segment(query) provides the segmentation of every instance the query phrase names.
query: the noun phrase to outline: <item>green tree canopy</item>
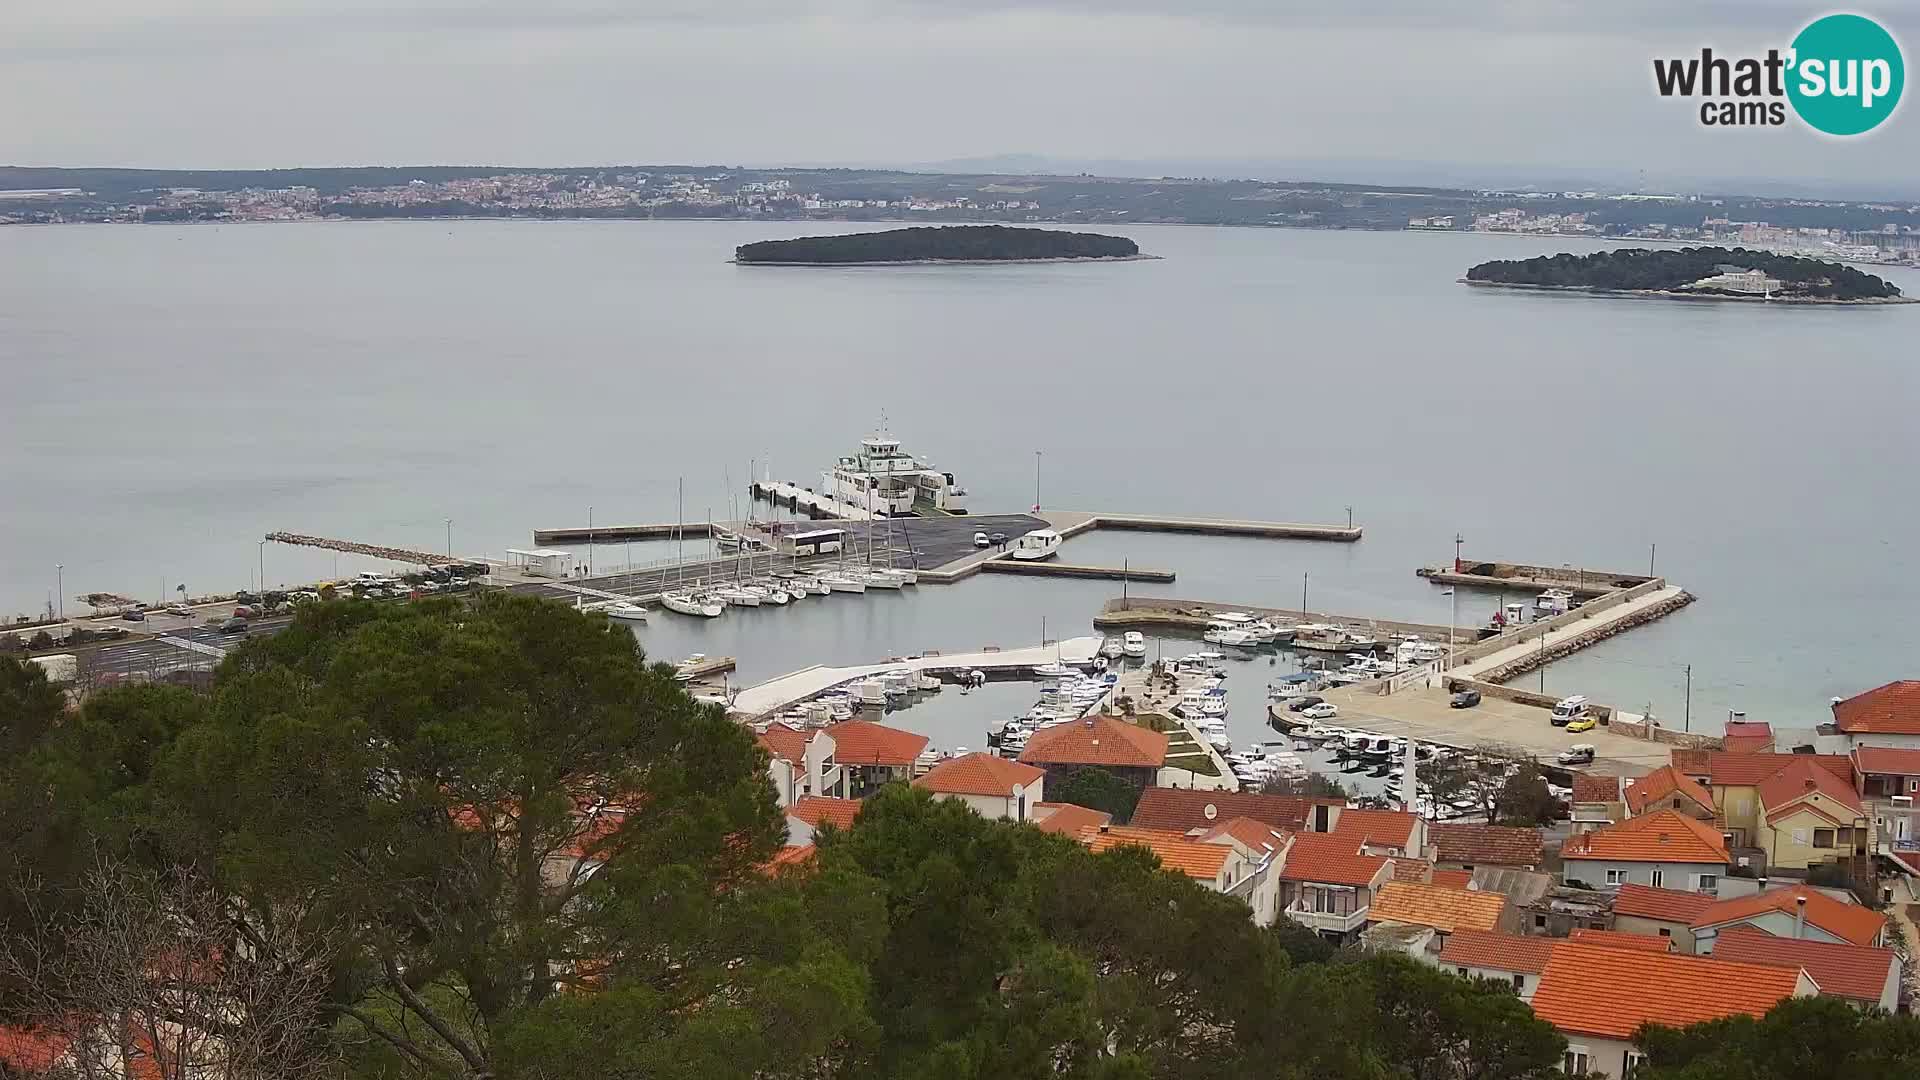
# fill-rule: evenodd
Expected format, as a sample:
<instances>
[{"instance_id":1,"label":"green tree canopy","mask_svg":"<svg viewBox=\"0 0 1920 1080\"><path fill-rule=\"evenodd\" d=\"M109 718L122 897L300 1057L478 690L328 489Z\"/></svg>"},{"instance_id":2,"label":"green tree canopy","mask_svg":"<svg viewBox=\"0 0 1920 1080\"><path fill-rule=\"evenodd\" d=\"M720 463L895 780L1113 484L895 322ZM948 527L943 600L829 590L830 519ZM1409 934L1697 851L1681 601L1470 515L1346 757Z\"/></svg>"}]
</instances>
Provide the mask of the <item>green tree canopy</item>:
<instances>
[{"instance_id":1,"label":"green tree canopy","mask_svg":"<svg viewBox=\"0 0 1920 1080\"><path fill-rule=\"evenodd\" d=\"M1862 1011L1841 1000L1825 996L1787 999L1759 1018L1741 1016L1677 1029L1648 1024L1636 1035L1636 1043L1649 1057L1644 1072L1636 1070L1636 1080L1717 1080L1734 1076L1743 1080L1802 1080L1809 1077L1843 1077L1847 1080L1907 1080L1920 1075L1920 1018Z\"/></svg>"},{"instance_id":2,"label":"green tree canopy","mask_svg":"<svg viewBox=\"0 0 1920 1080\"><path fill-rule=\"evenodd\" d=\"M1140 798L1140 790L1109 770L1095 766L1082 766L1061 777L1049 777L1044 789L1049 801L1068 803L1111 814L1114 824L1125 824L1129 822Z\"/></svg>"}]
</instances>

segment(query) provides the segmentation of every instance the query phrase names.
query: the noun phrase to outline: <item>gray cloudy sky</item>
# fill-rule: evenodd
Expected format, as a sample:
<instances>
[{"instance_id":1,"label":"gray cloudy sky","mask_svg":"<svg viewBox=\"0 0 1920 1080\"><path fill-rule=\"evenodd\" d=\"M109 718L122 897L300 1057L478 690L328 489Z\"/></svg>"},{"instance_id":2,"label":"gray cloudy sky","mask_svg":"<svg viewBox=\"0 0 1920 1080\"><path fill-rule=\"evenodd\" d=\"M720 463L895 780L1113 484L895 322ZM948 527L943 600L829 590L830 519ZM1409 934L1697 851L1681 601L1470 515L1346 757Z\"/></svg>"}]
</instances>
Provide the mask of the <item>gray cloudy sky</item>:
<instances>
[{"instance_id":1,"label":"gray cloudy sky","mask_svg":"<svg viewBox=\"0 0 1920 1080\"><path fill-rule=\"evenodd\" d=\"M1879 134L1850 142L1827 141L1798 129L1704 130L1688 104L1656 98L1649 73L1652 56L1781 46L1823 6L1770 0L1477 0L1184 0L726 0L0 0L0 164L221 167L440 162L529 164L670 161L753 163L914 162L1004 153L1129 159L1406 160L1692 176L1776 177L1906 185L1920 170L1920 123L1910 102ZM1920 41L1920 0L1894 0L1868 10L1907 42Z\"/></svg>"}]
</instances>

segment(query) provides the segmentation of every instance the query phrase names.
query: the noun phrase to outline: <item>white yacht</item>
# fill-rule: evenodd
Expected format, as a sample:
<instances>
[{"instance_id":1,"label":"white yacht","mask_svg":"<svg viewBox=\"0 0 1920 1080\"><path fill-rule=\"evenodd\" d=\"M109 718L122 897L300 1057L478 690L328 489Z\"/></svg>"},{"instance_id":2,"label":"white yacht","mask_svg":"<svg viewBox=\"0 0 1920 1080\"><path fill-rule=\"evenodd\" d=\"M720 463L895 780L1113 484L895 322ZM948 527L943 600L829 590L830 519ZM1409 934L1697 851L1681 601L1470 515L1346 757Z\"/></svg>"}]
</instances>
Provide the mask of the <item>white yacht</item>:
<instances>
[{"instance_id":1,"label":"white yacht","mask_svg":"<svg viewBox=\"0 0 1920 1080\"><path fill-rule=\"evenodd\" d=\"M647 621L646 609L639 604L631 601L614 601L602 609L610 618L626 621L643 622Z\"/></svg>"},{"instance_id":2,"label":"white yacht","mask_svg":"<svg viewBox=\"0 0 1920 1080\"><path fill-rule=\"evenodd\" d=\"M821 575L820 580L826 584L831 592L865 593L867 586L865 578L849 572L833 571Z\"/></svg>"},{"instance_id":3,"label":"white yacht","mask_svg":"<svg viewBox=\"0 0 1920 1080\"><path fill-rule=\"evenodd\" d=\"M1211 627L1202 634L1203 640L1215 644L1238 648L1256 648L1260 643L1256 636L1247 630L1227 627Z\"/></svg>"},{"instance_id":4,"label":"white yacht","mask_svg":"<svg viewBox=\"0 0 1920 1080\"><path fill-rule=\"evenodd\" d=\"M1415 638L1403 641L1396 647L1395 662L1402 667L1412 667L1442 659L1446 656L1448 648L1444 645Z\"/></svg>"},{"instance_id":5,"label":"white yacht","mask_svg":"<svg viewBox=\"0 0 1920 1080\"><path fill-rule=\"evenodd\" d=\"M1109 636L1104 639L1099 655L1110 660L1118 659L1125 655L1123 641L1118 638Z\"/></svg>"},{"instance_id":6,"label":"white yacht","mask_svg":"<svg viewBox=\"0 0 1920 1080\"><path fill-rule=\"evenodd\" d=\"M903 586L901 580L881 568L858 572L858 576L871 588L899 589Z\"/></svg>"},{"instance_id":7,"label":"white yacht","mask_svg":"<svg viewBox=\"0 0 1920 1080\"><path fill-rule=\"evenodd\" d=\"M736 606L757 607L761 605L763 598L759 592L736 586L723 586L715 591L713 595L730 605Z\"/></svg>"},{"instance_id":8,"label":"white yacht","mask_svg":"<svg viewBox=\"0 0 1920 1080\"><path fill-rule=\"evenodd\" d=\"M661 597L661 605L669 610L682 614L712 618L721 615L727 607L724 603L712 598L699 596L690 592L666 592Z\"/></svg>"},{"instance_id":9,"label":"white yacht","mask_svg":"<svg viewBox=\"0 0 1920 1080\"><path fill-rule=\"evenodd\" d=\"M1146 646L1144 636L1140 631L1127 631L1123 636L1123 652L1125 656L1135 658L1143 658L1146 653Z\"/></svg>"},{"instance_id":10,"label":"white yacht","mask_svg":"<svg viewBox=\"0 0 1920 1080\"><path fill-rule=\"evenodd\" d=\"M856 454L844 456L823 474L823 494L874 513L891 515L911 513L917 500L924 500L936 509L953 514L964 514L967 491L957 483L952 473L939 470L933 464L902 450L900 441L883 432L864 438Z\"/></svg>"},{"instance_id":11,"label":"white yacht","mask_svg":"<svg viewBox=\"0 0 1920 1080\"><path fill-rule=\"evenodd\" d=\"M1012 550L1012 557L1019 560L1039 560L1051 557L1058 551L1062 543L1062 538L1059 532L1050 528L1044 528L1027 533L1018 538Z\"/></svg>"}]
</instances>

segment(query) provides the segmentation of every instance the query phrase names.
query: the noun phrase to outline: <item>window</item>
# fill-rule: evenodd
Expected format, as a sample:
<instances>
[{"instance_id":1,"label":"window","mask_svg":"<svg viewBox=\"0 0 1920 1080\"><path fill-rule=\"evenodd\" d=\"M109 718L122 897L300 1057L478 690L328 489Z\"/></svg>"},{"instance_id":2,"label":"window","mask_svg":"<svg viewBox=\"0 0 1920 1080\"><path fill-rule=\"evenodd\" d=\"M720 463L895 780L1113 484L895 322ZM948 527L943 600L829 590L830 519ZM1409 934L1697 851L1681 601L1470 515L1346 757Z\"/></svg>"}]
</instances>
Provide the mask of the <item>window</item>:
<instances>
[{"instance_id":1,"label":"window","mask_svg":"<svg viewBox=\"0 0 1920 1080\"><path fill-rule=\"evenodd\" d=\"M1658 930L1658 936L1665 938L1670 938L1672 933L1671 929L1663 927Z\"/></svg>"},{"instance_id":2,"label":"window","mask_svg":"<svg viewBox=\"0 0 1920 1080\"><path fill-rule=\"evenodd\" d=\"M1535 929L1544 930L1547 926L1547 917L1543 914L1536 914L1534 917L1534 925Z\"/></svg>"},{"instance_id":3,"label":"window","mask_svg":"<svg viewBox=\"0 0 1920 1080\"><path fill-rule=\"evenodd\" d=\"M1911 793L1920 793L1920 778L1909 778L1908 783L1908 791Z\"/></svg>"},{"instance_id":4,"label":"window","mask_svg":"<svg viewBox=\"0 0 1920 1080\"><path fill-rule=\"evenodd\" d=\"M1456 972L1459 976L1464 977L1468 976L1469 972L1468 968L1461 966L1456 968Z\"/></svg>"},{"instance_id":5,"label":"window","mask_svg":"<svg viewBox=\"0 0 1920 1080\"><path fill-rule=\"evenodd\" d=\"M1628 882L1627 871L1619 869L1608 869L1604 872L1606 876L1605 880L1607 885L1616 885Z\"/></svg>"},{"instance_id":6,"label":"window","mask_svg":"<svg viewBox=\"0 0 1920 1080\"><path fill-rule=\"evenodd\" d=\"M1820 848L1834 848L1835 833L1833 829L1825 829L1815 828L1813 832L1813 846Z\"/></svg>"},{"instance_id":7,"label":"window","mask_svg":"<svg viewBox=\"0 0 1920 1080\"><path fill-rule=\"evenodd\" d=\"M1628 1050L1625 1055L1622 1080L1630 1080L1646 1062L1646 1056L1638 1051Z\"/></svg>"},{"instance_id":8,"label":"window","mask_svg":"<svg viewBox=\"0 0 1920 1080\"><path fill-rule=\"evenodd\" d=\"M1512 975L1512 980L1513 986L1516 992L1525 990L1525 975L1516 973Z\"/></svg>"},{"instance_id":9,"label":"window","mask_svg":"<svg viewBox=\"0 0 1920 1080\"><path fill-rule=\"evenodd\" d=\"M1699 874L1697 880L1696 890L1703 893L1717 893L1717 875L1711 874Z\"/></svg>"},{"instance_id":10,"label":"window","mask_svg":"<svg viewBox=\"0 0 1920 1080\"><path fill-rule=\"evenodd\" d=\"M1585 1047L1569 1046L1563 1057L1563 1071L1569 1075L1582 1074L1588 1071L1589 1065L1589 1055Z\"/></svg>"},{"instance_id":11,"label":"window","mask_svg":"<svg viewBox=\"0 0 1920 1080\"><path fill-rule=\"evenodd\" d=\"M1664 869L1655 866L1650 872L1650 884L1654 887L1664 887Z\"/></svg>"}]
</instances>

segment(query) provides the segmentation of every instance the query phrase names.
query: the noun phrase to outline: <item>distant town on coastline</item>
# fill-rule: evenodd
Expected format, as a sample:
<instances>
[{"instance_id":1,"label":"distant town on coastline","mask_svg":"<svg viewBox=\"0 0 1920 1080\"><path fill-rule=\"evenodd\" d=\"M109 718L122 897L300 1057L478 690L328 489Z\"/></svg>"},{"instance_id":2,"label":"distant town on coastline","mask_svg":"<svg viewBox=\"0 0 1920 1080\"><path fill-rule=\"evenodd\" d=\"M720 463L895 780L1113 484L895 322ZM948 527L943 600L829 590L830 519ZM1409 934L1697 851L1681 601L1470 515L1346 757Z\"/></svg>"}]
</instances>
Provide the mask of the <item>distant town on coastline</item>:
<instances>
[{"instance_id":1,"label":"distant town on coastline","mask_svg":"<svg viewBox=\"0 0 1920 1080\"><path fill-rule=\"evenodd\" d=\"M1703 243L1851 261L1920 265L1920 202L1872 202L1726 194L1466 189L1275 180L934 173L864 169L748 169L729 166L629 165L579 168L428 166L224 171L0 167L0 223L239 221L444 217L665 218L1093 224L1164 223L1377 230L1468 231Z\"/></svg>"},{"instance_id":2,"label":"distant town on coastline","mask_svg":"<svg viewBox=\"0 0 1920 1080\"><path fill-rule=\"evenodd\" d=\"M1901 290L1884 279L1838 263L1737 248L1700 247L1656 249L1617 249L1579 256L1564 253L1521 260L1493 260L1468 269L1465 280L1472 284L1612 292L1658 292L1678 295L1842 301L1887 301L1901 299Z\"/></svg>"},{"instance_id":3,"label":"distant town on coastline","mask_svg":"<svg viewBox=\"0 0 1920 1080\"><path fill-rule=\"evenodd\" d=\"M939 261L1013 262L1073 259L1109 259L1138 257L1140 248L1130 239L1099 234L993 225L960 226L938 228L918 227L884 231L757 242L738 246L735 257L739 263L841 265Z\"/></svg>"}]
</instances>

